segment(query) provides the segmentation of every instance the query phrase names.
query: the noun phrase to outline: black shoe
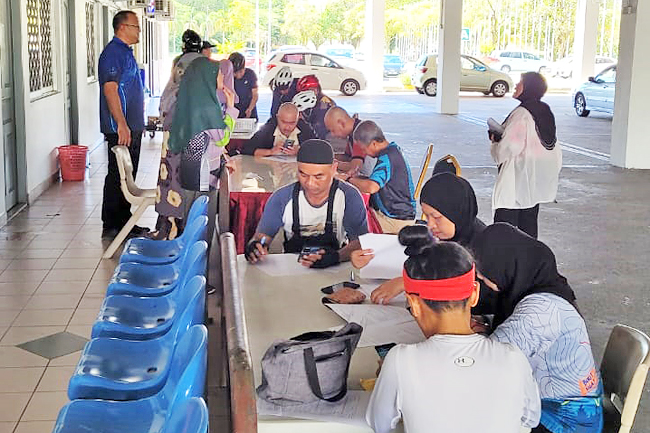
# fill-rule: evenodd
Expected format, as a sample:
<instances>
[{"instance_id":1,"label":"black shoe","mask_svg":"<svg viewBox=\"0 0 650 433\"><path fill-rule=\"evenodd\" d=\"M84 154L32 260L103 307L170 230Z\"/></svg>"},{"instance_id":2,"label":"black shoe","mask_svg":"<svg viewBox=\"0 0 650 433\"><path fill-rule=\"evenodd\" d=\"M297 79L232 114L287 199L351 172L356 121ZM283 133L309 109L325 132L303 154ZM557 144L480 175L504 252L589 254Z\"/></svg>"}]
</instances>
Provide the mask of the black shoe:
<instances>
[{"instance_id":1,"label":"black shoe","mask_svg":"<svg viewBox=\"0 0 650 433\"><path fill-rule=\"evenodd\" d=\"M109 228L103 228L101 237L103 238L101 239L114 239L117 235L119 233L119 229Z\"/></svg>"},{"instance_id":2,"label":"black shoe","mask_svg":"<svg viewBox=\"0 0 650 433\"><path fill-rule=\"evenodd\" d=\"M137 225L133 227L129 233L128 237L141 237L146 236L147 233L149 233L150 229L146 227L141 227Z\"/></svg>"}]
</instances>

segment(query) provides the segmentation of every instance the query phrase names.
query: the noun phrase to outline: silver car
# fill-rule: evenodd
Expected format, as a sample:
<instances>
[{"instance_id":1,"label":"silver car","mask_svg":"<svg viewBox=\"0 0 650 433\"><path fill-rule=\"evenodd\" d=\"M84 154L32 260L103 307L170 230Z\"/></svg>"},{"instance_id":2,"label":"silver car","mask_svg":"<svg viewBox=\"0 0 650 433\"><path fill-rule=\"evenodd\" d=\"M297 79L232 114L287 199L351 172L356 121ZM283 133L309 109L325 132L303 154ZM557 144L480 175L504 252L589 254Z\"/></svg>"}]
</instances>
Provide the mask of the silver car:
<instances>
[{"instance_id":1,"label":"silver car","mask_svg":"<svg viewBox=\"0 0 650 433\"><path fill-rule=\"evenodd\" d=\"M612 65L594 77L589 77L588 81L580 85L576 90L573 98L575 111L578 116L583 117L588 116L591 111L598 111L607 113L613 115L614 109L615 88L616 80L616 65Z\"/></svg>"}]
</instances>

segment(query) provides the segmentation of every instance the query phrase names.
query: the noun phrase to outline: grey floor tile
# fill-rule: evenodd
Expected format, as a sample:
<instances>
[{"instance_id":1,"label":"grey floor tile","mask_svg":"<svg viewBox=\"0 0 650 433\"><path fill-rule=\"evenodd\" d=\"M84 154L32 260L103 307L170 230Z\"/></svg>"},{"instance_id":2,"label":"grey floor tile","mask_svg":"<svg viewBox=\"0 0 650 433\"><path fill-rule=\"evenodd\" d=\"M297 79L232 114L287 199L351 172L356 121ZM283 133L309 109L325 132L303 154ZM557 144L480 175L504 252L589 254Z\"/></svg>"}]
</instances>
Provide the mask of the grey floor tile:
<instances>
[{"instance_id":1,"label":"grey floor tile","mask_svg":"<svg viewBox=\"0 0 650 433\"><path fill-rule=\"evenodd\" d=\"M52 359L71 354L80 350L84 347L88 340L75 334L64 332L60 332L55 334L25 343L17 347L48 359Z\"/></svg>"}]
</instances>

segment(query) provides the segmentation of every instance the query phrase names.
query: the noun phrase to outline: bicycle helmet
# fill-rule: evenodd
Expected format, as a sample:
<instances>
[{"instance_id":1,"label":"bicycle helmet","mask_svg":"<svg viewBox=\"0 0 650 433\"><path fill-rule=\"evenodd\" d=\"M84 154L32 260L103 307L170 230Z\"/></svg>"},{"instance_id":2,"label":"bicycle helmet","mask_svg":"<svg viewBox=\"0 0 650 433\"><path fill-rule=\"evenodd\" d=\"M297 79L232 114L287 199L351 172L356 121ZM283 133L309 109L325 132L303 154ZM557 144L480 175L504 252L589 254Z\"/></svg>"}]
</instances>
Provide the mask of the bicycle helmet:
<instances>
[{"instance_id":1,"label":"bicycle helmet","mask_svg":"<svg viewBox=\"0 0 650 433\"><path fill-rule=\"evenodd\" d=\"M274 78L274 84L276 88L283 90L289 87L293 79L291 69L286 66L281 68Z\"/></svg>"},{"instance_id":2,"label":"bicycle helmet","mask_svg":"<svg viewBox=\"0 0 650 433\"><path fill-rule=\"evenodd\" d=\"M317 96L315 90L309 90L297 93L292 100L292 102L298 109L300 113L308 109L315 107L317 100Z\"/></svg>"},{"instance_id":3,"label":"bicycle helmet","mask_svg":"<svg viewBox=\"0 0 650 433\"><path fill-rule=\"evenodd\" d=\"M240 70L245 68L245 58L241 53L237 52L233 52L229 57L228 60L230 60L233 65L233 71L236 72Z\"/></svg>"},{"instance_id":4,"label":"bicycle helmet","mask_svg":"<svg viewBox=\"0 0 650 433\"><path fill-rule=\"evenodd\" d=\"M319 81L315 75L306 75L298 80L296 88L298 92L302 92L308 90L313 90L317 92L320 86Z\"/></svg>"},{"instance_id":5,"label":"bicycle helmet","mask_svg":"<svg viewBox=\"0 0 650 433\"><path fill-rule=\"evenodd\" d=\"M183 52L187 53L188 52L200 52L202 47L202 40L200 36L194 31L190 29L188 29L183 33L182 38L183 48Z\"/></svg>"}]
</instances>

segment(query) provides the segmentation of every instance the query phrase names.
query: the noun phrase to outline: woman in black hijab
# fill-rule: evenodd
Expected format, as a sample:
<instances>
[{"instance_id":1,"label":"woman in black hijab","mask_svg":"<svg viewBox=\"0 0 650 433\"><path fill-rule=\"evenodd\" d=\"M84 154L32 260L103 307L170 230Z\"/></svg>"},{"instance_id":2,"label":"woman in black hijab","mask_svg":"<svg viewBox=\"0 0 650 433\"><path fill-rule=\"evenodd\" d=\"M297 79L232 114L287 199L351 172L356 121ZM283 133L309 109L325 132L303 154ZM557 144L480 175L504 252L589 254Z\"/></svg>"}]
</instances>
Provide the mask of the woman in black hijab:
<instances>
[{"instance_id":1,"label":"woman in black hijab","mask_svg":"<svg viewBox=\"0 0 650 433\"><path fill-rule=\"evenodd\" d=\"M473 250L480 275L489 286L492 282L498 287L497 298L493 311L489 312L494 314L493 328L500 324L511 315L519 301L529 294L538 293L551 293L563 298L577 309L575 302L576 297L565 277L558 273L555 256L547 245L531 237L509 224L501 223L496 223L484 229L475 239ZM481 289L487 290L486 286Z\"/></svg>"},{"instance_id":2,"label":"woman in black hijab","mask_svg":"<svg viewBox=\"0 0 650 433\"><path fill-rule=\"evenodd\" d=\"M540 390L542 409L540 425L532 430L533 433L565 433L569 432L600 433L602 428L602 384L594 359L585 323L576 306L574 293L564 276L558 273L555 256L549 247L508 224L497 223L488 227L476 238L474 252L477 265L477 277L482 280L481 291L495 294L493 329L490 339L515 345L527 356Z\"/></svg>"},{"instance_id":3,"label":"woman in black hijab","mask_svg":"<svg viewBox=\"0 0 650 433\"><path fill-rule=\"evenodd\" d=\"M543 76L535 72L527 72L521 75L521 80L516 86L513 97L521 101L520 105L512 111L503 123L503 133L489 132L489 136L492 143L491 153L498 167L498 174L493 193L492 204L495 222L507 222L536 238L538 234L538 215L540 203L553 202L556 198L559 172L562 165L561 149L556 144L557 140L554 115L547 104L541 101L547 89L547 85Z\"/></svg>"},{"instance_id":4,"label":"woman in black hijab","mask_svg":"<svg viewBox=\"0 0 650 433\"><path fill-rule=\"evenodd\" d=\"M421 191L420 200L423 212L430 231L435 237L441 240L456 242L470 250L477 235L485 228L485 224L477 218L478 208L475 194L469 182L463 178L450 173L439 173L432 176L425 184ZM371 300L376 303L386 303L404 290L401 276L382 284L371 294ZM363 268L374 256L371 250L356 250L351 255L351 263L357 268ZM479 305L484 304L480 300Z\"/></svg>"}]
</instances>

